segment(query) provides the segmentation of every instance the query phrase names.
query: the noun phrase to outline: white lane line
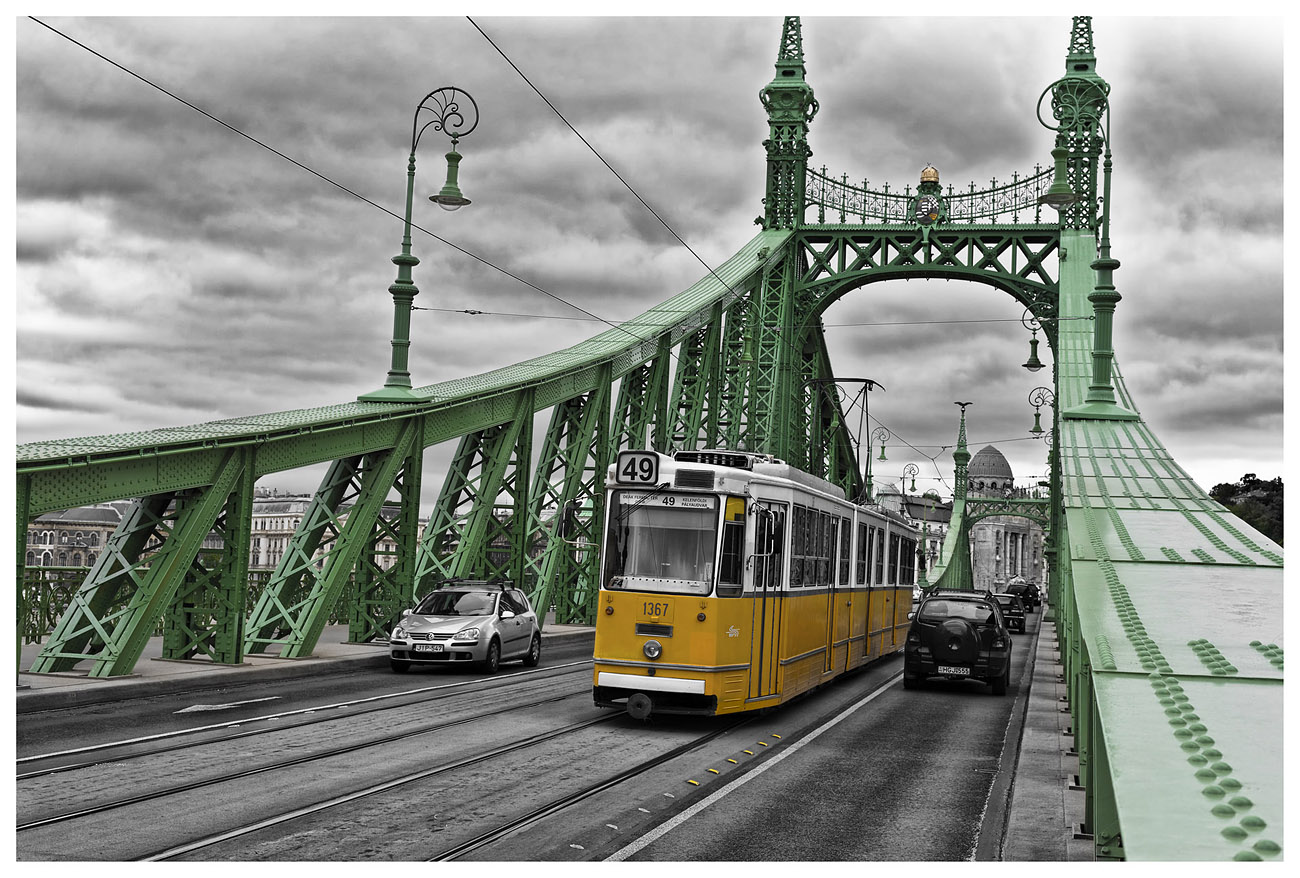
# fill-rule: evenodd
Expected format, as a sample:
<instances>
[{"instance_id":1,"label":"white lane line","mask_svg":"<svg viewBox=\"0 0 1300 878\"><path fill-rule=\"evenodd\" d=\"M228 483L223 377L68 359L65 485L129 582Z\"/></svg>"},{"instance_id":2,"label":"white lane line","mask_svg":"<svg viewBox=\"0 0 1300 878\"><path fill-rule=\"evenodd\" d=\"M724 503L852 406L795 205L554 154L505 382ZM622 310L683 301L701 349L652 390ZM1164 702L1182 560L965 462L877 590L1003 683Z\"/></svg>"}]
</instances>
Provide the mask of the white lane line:
<instances>
[{"instance_id":1,"label":"white lane line","mask_svg":"<svg viewBox=\"0 0 1300 878\"><path fill-rule=\"evenodd\" d=\"M245 705L259 703L274 700L278 700L281 696L270 696L261 698L218 704L197 704L174 712L174 714L181 714L197 712L214 711L226 710Z\"/></svg>"},{"instance_id":2,"label":"white lane line","mask_svg":"<svg viewBox=\"0 0 1300 878\"><path fill-rule=\"evenodd\" d=\"M623 861L658 839L714 803L791 755L852 714L881 695L902 677L901 673L891 678L877 690L773 757L689 808L607 857L605 861Z\"/></svg>"}]
</instances>

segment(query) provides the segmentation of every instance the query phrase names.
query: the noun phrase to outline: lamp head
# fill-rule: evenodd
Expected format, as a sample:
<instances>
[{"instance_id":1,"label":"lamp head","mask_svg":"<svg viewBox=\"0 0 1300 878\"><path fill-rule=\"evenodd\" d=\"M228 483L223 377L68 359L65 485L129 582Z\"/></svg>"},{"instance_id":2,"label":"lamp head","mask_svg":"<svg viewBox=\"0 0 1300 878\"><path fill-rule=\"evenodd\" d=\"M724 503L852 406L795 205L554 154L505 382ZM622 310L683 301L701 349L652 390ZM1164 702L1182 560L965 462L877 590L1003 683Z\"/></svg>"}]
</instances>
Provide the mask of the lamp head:
<instances>
[{"instance_id":1,"label":"lamp head","mask_svg":"<svg viewBox=\"0 0 1300 878\"><path fill-rule=\"evenodd\" d=\"M453 211L471 203L470 199L465 198L459 189L457 181L459 163L462 157L455 149L453 140L453 149L446 154L448 166L446 182L438 194L430 196L429 200L437 204L445 210Z\"/></svg>"}]
</instances>

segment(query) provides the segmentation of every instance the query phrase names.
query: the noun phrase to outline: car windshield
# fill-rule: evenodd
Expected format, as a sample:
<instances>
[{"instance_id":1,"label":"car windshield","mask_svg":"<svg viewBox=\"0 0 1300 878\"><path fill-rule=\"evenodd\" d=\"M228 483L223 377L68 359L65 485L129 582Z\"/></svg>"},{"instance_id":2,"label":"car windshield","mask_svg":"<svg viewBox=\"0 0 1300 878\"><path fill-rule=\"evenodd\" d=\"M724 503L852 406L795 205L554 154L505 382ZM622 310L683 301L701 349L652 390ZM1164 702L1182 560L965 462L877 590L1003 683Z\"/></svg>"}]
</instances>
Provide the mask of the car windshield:
<instances>
[{"instance_id":1,"label":"car windshield","mask_svg":"<svg viewBox=\"0 0 1300 878\"><path fill-rule=\"evenodd\" d=\"M497 594L488 592L453 590L443 590L433 592L425 596L416 607L414 612L421 615L440 616L478 616L489 615L494 612Z\"/></svg>"},{"instance_id":2,"label":"car windshield","mask_svg":"<svg viewBox=\"0 0 1300 878\"><path fill-rule=\"evenodd\" d=\"M941 621L951 618L959 618L982 623L988 621L993 609L984 601L946 600L930 600L923 604L919 616L924 621Z\"/></svg>"}]
</instances>

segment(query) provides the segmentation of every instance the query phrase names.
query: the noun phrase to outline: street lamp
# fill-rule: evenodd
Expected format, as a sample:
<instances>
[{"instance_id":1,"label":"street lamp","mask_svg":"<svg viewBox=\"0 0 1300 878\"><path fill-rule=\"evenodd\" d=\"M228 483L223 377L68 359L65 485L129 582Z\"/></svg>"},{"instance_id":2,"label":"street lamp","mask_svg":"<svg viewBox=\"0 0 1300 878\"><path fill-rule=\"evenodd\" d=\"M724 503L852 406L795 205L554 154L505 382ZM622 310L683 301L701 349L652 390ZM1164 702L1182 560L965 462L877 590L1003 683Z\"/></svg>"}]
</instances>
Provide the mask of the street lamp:
<instances>
[{"instance_id":1,"label":"street lamp","mask_svg":"<svg viewBox=\"0 0 1300 878\"><path fill-rule=\"evenodd\" d=\"M1049 388L1040 386L1031 391L1028 398L1029 403L1035 407L1034 424L1029 432L1037 436L1044 433L1040 420L1040 409L1044 406L1051 407L1055 405L1055 398L1053 393Z\"/></svg>"},{"instance_id":2,"label":"street lamp","mask_svg":"<svg viewBox=\"0 0 1300 878\"><path fill-rule=\"evenodd\" d=\"M1033 315L1030 309L1026 309L1021 319L1022 325L1031 330L1030 352L1029 359L1023 364L1024 368L1031 372L1036 372L1044 368L1045 364L1040 361L1038 355L1038 345L1037 332L1041 325L1037 318Z\"/></svg>"},{"instance_id":3,"label":"street lamp","mask_svg":"<svg viewBox=\"0 0 1300 878\"><path fill-rule=\"evenodd\" d=\"M882 426L875 429L869 436L868 453L866 459L866 503L873 503L872 456L872 442L880 442L880 455L878 459L882 462L886 460L884 443L891 438L891 433Z\"/></svg>"},{"instance_id":4,"label":"street lamp","mask_svg":"<svg viewBox=\"0 0 1300 878\"><path fill-rule=\"evenodd\" d=\"M919 467L913 463L909 463L904 467L900 484L901 489L910 477L911 481L910 492L916 493L915 476L919 474Z\"/></svg>"},{"instance_id":5,"label":"street lamp","mask_svg":"<svg viewBox=\"0 0 1300 878\"><path fill-rule=\"evenodd\" d=\"M455 87L442 87L431 92L420 102L414 114L409 158L403 235L401 253L391 259L398 267L397 280L388 288L393 298L394 312L391 363L384 387L358 397L361 402L411 402L423 399L413 393L408 366L410 342L410 318L414 298L419 291L412 281L411 270L420 260L411 254L411 228L417 145L422 135L429 128L447 133L451 140L451 150L446 154L447 174L445 185L431 200L446 210L455 210L469 203L458 188L458 168L461 157L456 148L460 138L472 132L478 124L477 105L469 94ZM428 119L421 124L423 113Z\"/></svg>"}]
</instances>

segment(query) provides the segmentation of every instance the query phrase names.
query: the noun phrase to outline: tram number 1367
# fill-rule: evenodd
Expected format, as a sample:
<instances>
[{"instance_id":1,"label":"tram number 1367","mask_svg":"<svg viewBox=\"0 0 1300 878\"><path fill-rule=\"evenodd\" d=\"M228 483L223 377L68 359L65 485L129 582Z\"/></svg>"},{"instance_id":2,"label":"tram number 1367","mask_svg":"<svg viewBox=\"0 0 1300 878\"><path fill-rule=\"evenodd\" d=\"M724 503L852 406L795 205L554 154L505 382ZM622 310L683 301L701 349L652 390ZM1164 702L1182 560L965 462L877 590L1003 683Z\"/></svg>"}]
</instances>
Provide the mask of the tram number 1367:
<instances>
[{"instance_id":1,"label":"tram number 1367","mask_svg":"<svg viewBox=\"0 0 1300 878\"><path fill-rule=\"evenodd\" d=\"M659 462L657 455L653 453L632 451L623 451L618 454L616 469L616 478L618 482L626 484L652 485L658 483L658 474Z\"/></svg>"},{"instance_id":2,"label":"tram number 1367","mask_svg":"<svg viewBox=\"0 0 1300 878\"><path fill-rule=\"evenodd\" d=\"M656 618L666 616L669 611L669 606L667 603L655 602L643 602L642 612L644 616L651 618Z\"/></svg>"}]
</instances>

